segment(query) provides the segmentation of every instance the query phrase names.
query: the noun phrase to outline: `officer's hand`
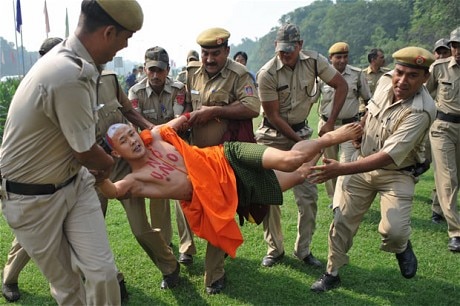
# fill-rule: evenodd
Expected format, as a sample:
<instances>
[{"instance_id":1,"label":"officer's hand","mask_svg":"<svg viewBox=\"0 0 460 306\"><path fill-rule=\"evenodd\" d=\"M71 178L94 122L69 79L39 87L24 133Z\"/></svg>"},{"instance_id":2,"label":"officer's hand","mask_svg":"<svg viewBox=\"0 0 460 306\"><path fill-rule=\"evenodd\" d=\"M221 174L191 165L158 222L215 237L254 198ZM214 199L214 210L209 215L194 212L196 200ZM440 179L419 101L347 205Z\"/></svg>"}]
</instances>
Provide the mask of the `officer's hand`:
<instances>
[{"instance_id":1,"label":"officer's hand","mask_svg":"<svg viewBox=\"0 0 460 306\"><path fill-rule=\"evenodd\" d=\"M323 183L328 180L337 177L341 175L340 171L340 163L333 159L323 158L323 165L312 166L314 167L309 168L314 172L308 176L307 179L310 183L317 184Z\"/></svg>"},{"instance_id":2,"label":"officer's hand","mask_svg":"<svg viewBox=\"0 0 460 306\"><path fill-rule=\"evenodd\" d=\"M320 136L324 135L326 133L334 130L334 123L325 123L321 128L318 134Z\"/></svg>"},{"instance_id":3,"label":"officer's hand","mask_svg":"<svg viewBox=\"0 0 460 306\"><path fill-rule=\"evenodd\" d=\"M191 113L191 117L189 121L187 122L192 126L198 125L203 125L207 123L209 121L215 119L214 114L214 107L206 106L201 106L199 109L195 110Z\"/></svg>"}]
</instances>

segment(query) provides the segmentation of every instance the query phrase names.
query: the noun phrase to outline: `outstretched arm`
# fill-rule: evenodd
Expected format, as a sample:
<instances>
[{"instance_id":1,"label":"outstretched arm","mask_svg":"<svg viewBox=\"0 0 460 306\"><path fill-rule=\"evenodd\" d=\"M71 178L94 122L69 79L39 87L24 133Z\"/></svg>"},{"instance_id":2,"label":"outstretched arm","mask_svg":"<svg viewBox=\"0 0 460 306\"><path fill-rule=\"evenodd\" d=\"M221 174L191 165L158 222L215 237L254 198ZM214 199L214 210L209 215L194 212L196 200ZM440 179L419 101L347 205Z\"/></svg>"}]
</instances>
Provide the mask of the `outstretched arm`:
<instances>
[{"instance_id":1,"label":"outstretched arm","mask_svg":"<svg viewBox=\"0 0 460 306\"><path fill-rule=\"evenodd\" d=\"M127 198L131 196L131 191L133 186L141 186L142 184L133 179L132 175L129 174L122 179L114 183L110 179L106 179L96 184L96 186L100 191L106 198Z\"/></svg>"}]
</instances>

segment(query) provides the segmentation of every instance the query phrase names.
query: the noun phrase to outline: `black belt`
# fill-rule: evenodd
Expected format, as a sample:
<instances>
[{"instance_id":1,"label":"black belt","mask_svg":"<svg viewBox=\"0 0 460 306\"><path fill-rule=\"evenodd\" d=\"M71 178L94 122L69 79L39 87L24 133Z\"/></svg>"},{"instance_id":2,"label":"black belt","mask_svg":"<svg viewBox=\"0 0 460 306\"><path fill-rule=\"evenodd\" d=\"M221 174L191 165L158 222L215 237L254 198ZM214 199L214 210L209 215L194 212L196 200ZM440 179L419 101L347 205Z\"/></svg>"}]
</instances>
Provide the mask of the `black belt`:
<instances>
[{"instance_id":1,"label":"black belt","mask_svg":"<svg viewBox=\"0 0 460 306\"><path fill-rule=\"evenodd\" d=\"M289 126L296 132L300 130L306 126L306 125L305 121L295 124ZM263 125L273 129L276 129L276 127L275 127L269 122L267 118L264 118L263 123Z\"/></svg>"},{"instance_id":2,"label":"black belt","mask_svg":"<svg viewBox=\"0 0 460 306\"><path fill-rule=\"evenodd\" d=\"M351 118L342 119L338 119L335 121L336 125L341 125L355 122L359 121L359 116L355 116ZM321 115L322 120L326 122L328 121L328 117Z\"/></svg>"},{"instance_id":3,"label":"black belt","mask_svg":"<svg viewBox=\"0 0 460 306\"><path fill-rule=\"evenodd\" d=\"M417 163L414 165L409 166L404 168L398 169L396 170L403 171L407 171L411 172L414 176L419 176L427 171L430 167L430 162L427 160L426 160L422 163Z\"/></svg>"},{"instance_id":4,"label":"black belt","mask_svg":"<svg viewBox=\"0 0 460 306\"><path fill-rule=\"evenodd\" d=\"M441 120L444 121L454 123L460 123L460 115L447 114L440 111L437 111L437 115L436 118Z\"/></svg>"},{"instance_id":5,"label":"black belt","mask_svg":"<svg viewBox=\"0 0 460 306\"><path fill-rule=\"evenodd\" d=\"M6 188L7 192L24 195L40 195L53 194L58 190L68 185L75 179L76 175L60 184L55 185L53 184L36 184L20 183L12 181L6 180Z\"/></svg>"}]
</instances>

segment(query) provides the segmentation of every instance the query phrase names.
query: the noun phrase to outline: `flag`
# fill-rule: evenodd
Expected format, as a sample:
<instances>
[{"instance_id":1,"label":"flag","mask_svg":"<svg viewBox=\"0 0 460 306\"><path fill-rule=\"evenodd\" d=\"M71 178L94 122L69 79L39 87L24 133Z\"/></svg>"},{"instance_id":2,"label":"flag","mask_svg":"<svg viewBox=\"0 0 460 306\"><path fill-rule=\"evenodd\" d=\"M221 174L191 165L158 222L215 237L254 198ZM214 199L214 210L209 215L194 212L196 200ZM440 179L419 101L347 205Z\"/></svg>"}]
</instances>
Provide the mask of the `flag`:
<instances>
[{"instance_id":1,"label":"flag","mask_svg":"<svg viewBox=\"0 0 460 306\"><path fill-rule=\"evenodd\" d=\"M50 31L49 18L47 9L47 5L46 0L44 2L44 7L45 23L45 29L46 35L48 38L48 35Z\"/></svg>"},{"instance_id":2,"label":"flag","mask_svg":"<svg viewBox=\"0 0 460 306\"><path fill-rule=\"evenodd\" d=\"M18 33L21 33L22 22L22 18L21 9L20 0L17 0L16 7L16 29Z\"/></svg>"},{"instance_id":3,"label":"flag","mask_svg":"<svg viewBox=\"0 0 460 306\"><path fill-rule=\"evenodd\" d=\"M69 27L68 14L67 7L66 9L65 24L65 37L66 39L69 35Z\"/></svg>"}]
</instances>

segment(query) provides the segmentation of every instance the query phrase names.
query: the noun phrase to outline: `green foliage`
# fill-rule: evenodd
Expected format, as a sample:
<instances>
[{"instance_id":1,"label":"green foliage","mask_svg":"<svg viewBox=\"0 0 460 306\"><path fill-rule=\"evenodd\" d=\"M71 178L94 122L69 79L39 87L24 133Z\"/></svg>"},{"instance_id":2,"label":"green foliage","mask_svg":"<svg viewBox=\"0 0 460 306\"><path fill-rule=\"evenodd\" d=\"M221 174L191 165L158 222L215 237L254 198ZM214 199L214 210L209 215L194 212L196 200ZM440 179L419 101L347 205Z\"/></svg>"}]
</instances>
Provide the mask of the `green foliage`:
<instances>
[{"instance_id":1,"label":"green foliage","mask_svg":"<svg viewBox=\"0 0 460 306\"><path fill-rule=\"evenodd\" d=\"M1 139L2 139L4 127L10 103L17 88L19 86L20 80L14 79L9 79L4 82L0 82L0 143L2 142Z\"/></svg>"},{"instance_id":2,"label":"green foliage","mask_svg":"<svg viewBox=\"0 0 460 306\"><path fill-rule=\"evenodd\" d=\"M410 45L416 45L431 50L436 40L447 37L452 30L459 25L460 7L457 0L441 0L437 1L427 0L339 0L335 1L327 0L317 0L309 5L302 7L282 16L279 20L279 24L263 37L259 38L256 42L256 47L247 52L249 57L248 68L253 71L258 71L268 60L274 56L274 43L276 32L280 25L289 22L296 24L300 27L301 35L304 42L303 48L317 51L326 56L329 48L334 42L345 41L350 45L350 64L361 67L367 67L367 53L372 48L382 48L387 56L387 64L391 64L391 54L400 48ZM239 49L239 45L234 48Z\"/></svg>"}]
</instances>

